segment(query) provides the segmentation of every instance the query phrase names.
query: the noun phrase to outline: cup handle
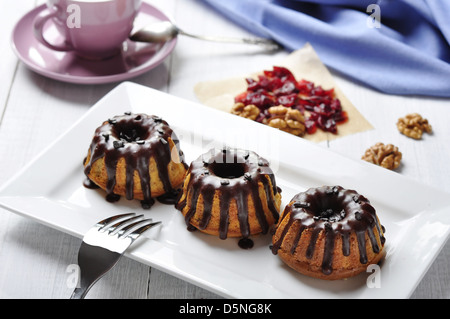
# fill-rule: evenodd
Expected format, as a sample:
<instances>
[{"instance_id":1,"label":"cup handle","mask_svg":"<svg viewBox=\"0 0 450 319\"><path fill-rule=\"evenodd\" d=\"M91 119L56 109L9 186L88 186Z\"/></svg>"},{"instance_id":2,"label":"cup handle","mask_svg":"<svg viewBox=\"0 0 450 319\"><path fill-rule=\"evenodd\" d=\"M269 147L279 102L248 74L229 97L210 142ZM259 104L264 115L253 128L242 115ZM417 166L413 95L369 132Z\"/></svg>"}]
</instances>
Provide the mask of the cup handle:
<instances>
[{"instance_id":1,"label":"cup handle","mask_svg":"<svg viewBox=\"0 0 450 319\"><path fill-rule=\"evenodd\" d=\"M50 43L45 39L44 34L44 28L45 24L48 20L57 16L58 12L58 8L55 6L51 8L48 8L40 13L35 19L33 23L34 34L37 40L49 48L56 51L70 51L74 49L70 44L64 43L66 44L55 45Z\"/></svg>"}]
</instances>

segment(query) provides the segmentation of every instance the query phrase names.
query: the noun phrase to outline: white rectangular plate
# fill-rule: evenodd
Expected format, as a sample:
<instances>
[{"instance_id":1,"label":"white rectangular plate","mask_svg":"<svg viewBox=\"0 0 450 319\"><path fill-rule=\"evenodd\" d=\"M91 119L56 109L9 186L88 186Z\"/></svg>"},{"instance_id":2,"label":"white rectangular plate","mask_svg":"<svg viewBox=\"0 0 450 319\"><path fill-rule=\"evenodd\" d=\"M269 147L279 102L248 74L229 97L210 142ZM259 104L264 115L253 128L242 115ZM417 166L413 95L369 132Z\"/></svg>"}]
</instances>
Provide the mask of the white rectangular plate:
<instances>
[{"instance_id":1,"label":"white rectangular plate","mask_svg":"<svg viewBox=\"0 0 450 319\"><path fill-rule=\"evenodd\" d=\"M133 211L163 222L162 228L150 232L127 251L127 256L229 298L408 298L450 235L450 195L420 184L396 173L362 161L351 160L315 144L294 136L248 120L131 83L122 83L91 108L78 122L5 185L0 191L0 206L80 238L96 222L111 215ZM283 264L270 250L270 235L258 236L252 249L246 250L239 248L236 239L223 240L197 232L188 232L182 214L171 206L156 203L150 210L143 210L138 201L129 201L123 198L113 205L105 200L103 191L86 189L82 184L84 179L82 162L87 152L94 131L104 120L127 111L158 115L169 122L181 141L181 147L189 163L212 147L232 146L253 150L270 161L278 184L282 188L283 208L295 194L311 187L326 185L337 185L356 190L368 198L376 209L381 222L385 226L387 255L377 276L369 272L347 280L325 281L311 278L298 274Z\"/></svg>"}]
</instances>

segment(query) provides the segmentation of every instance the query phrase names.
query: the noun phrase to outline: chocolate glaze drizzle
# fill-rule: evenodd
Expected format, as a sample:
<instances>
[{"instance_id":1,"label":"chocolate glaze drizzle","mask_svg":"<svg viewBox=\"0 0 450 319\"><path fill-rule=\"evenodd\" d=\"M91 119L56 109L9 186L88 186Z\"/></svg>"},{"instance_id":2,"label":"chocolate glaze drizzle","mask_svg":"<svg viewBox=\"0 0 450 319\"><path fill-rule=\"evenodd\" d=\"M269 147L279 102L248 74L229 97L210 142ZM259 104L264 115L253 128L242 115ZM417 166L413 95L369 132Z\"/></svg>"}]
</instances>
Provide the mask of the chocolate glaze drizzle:
<instances>
[{"instance_id":1,"label":"chocolate glaze drizzle","mask_svg":"<svg viewBox=\"0 0 450 319\"><path fill-rule=\"evenodd\" d=\"M325 247L322 264L322 272L328 275L332 273L333 253L336 236L342 236L342 252L344 256L350 256L350 235L353 231L356 235L359 251L361 264L368 263L366 248L365 234L367 233L374 253L380 252L385 242L384 233L384 227L379 224L375 210L368 199L353 190L346 190L339 186L325 186L317 188L312 188L296 195L285 209L282 218L289 218L278 240L273 244L272 249L273 254L277 254L288 231L294 222L300 223L300 228L294 240L290 253L294 254L304 230L308 228L312 230L311 238L307 248L306 257L310 260L313 256L317 239L321 232L325 231ZM381 245L380 247L373 229L376 227Z\"/></svg>"},{"instance_id":2,"label":"chocolate glaze drizzle","mask_svg":"<svg viewBox=\"0 0 450 319\"><path fill-rule=\"evenodd\" d=\"M173 140L178 151L180 160L186 166L183 154L179 148L179 141L175 134L166 121L156 116L150 116L146 114L132 114L128 112L123 115L115 116L96 129L90 148L90 158L88 163L84 163L85 167L84 172L87 177L90 173L93 163L104 157L107 174L106 199L111 202L117 201L121 197L113 192L116 184L116 170L119 159L124 158L126 163L126 198L130 200L134 198L134 172L136 171L139 175L144 199L141 201L143 208L150 208L155 202L151 195L150 176L149 170L150 166L150 158L154 159L158 169L159 177L163 184L166 194L161 197L161 202L174 203L177 193L171 184L167 166L171 160L171 152L169 138ZM92 181L85 181L84 185L90 188L94 187Z\"/></svg>"},{"instance_id":3,"label":"chocolate glaze drizzle","mask_svg":"<svg viewBox=\"0 0 450 319\"><path fill-rule=\"evenodd\" d=\"M251 235L248 220L248 204L247 199L250 194L254 204L257 218L261 227L263 234L267 233L270 227L266 219L260 196L258 183L262 183L267 200L267 205L276 222L279 217L279 213L274 203L274 196L280 191L276 185L275 178L267 160L250 151L225 148L217 150L213 149L192 162L188 172L189 180L186 190L187 194L176 204L176 208L181 211L188 205L189 209L185 215L185 220L188 230L192 228L190 222L196 211L198 199L202 195L204 207L199 229L205 229L208 225L211 218L215 191L220 191L220 211L219 236L222 240L227 238L229 218L229 205L232 200L236 200L240 230L243 237L247 238ZM244 240L240 245L250 248L252 244Z\"/></svg>"}]
</instances>

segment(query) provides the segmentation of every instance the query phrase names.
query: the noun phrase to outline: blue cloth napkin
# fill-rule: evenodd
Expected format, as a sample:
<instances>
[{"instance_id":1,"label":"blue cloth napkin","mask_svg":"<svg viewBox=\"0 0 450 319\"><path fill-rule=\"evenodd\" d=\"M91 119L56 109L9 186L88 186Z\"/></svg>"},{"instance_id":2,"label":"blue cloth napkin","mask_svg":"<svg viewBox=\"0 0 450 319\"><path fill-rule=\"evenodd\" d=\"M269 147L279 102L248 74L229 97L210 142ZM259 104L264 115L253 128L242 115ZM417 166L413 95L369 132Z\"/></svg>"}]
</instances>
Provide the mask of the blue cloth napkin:
<instances>
[{"instance_id":1,"label":"blue cloth napkin","mask_svg":"<svg viewBox=\"0 0 450 319\"><path fill-rule=\"evenodd\" d=\"M259 36L272 38L280 43L288 50L295 50L300 48L307 42L311 43L321 59L327 66L359 82L386 93L393 94L450 97L450 0L290 0L201 0L214 8L233 21ZM375 19L378 13L380 20Z\"/></svg>"}]
</instances>

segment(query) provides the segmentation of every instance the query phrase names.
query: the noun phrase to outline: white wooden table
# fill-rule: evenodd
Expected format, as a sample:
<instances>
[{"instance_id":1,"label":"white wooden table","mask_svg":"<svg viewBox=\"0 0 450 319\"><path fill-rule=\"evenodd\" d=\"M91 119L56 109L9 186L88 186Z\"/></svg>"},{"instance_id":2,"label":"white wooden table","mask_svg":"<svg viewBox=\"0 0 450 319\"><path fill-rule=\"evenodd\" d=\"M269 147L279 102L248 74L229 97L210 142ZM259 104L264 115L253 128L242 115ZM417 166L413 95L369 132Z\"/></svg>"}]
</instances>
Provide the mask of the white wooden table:
<instances>
[{"instance_id":1,"label":"white wooden table","mask_svg":"<svg viewBox=\"0 0 450 319\"><path fill-rule=\"evenodd\" d=\"M7 180L82 115L105 94L118 84L84 86L64 83L48 79L30 71L19 61L11 50L9 40L13 26L25 13L44 2L27 0L17 1L0 0L0 172L0 185ZM333 73L339 86L361 112L374 126L374 130L339 139L322 145L349 157L359 159L366 148L379 141L395 143L402 139L403 164L398 173L450 192L450 104L448 99L392 96L376 92ZM4 210L0 210L0 298L68 298L71 292L66 283L68 277L67 266L76 262L76 256L81 240L70 236ZM274 64L285 56L287 52L266 54L251 46L214 44L181 37L173 54L159 67L131 81L187 99L195 101L193 86L200 81L226 78L259 70L263 67ZM88 298L221 298L216 295L171 276L124 257L116 267L101 280L88 294ZM239 36L249 36L248 32L233 24L208 7L194 0L148 1L171 15L180 26L193 32ZM450 243L447 243L418 286L412 298L450 298ZM425 135L422 141L410 140L399 135L393 123L400 117L411 112L419 112L433 124L434 135Z\"/></svg>"}]
</instances>

